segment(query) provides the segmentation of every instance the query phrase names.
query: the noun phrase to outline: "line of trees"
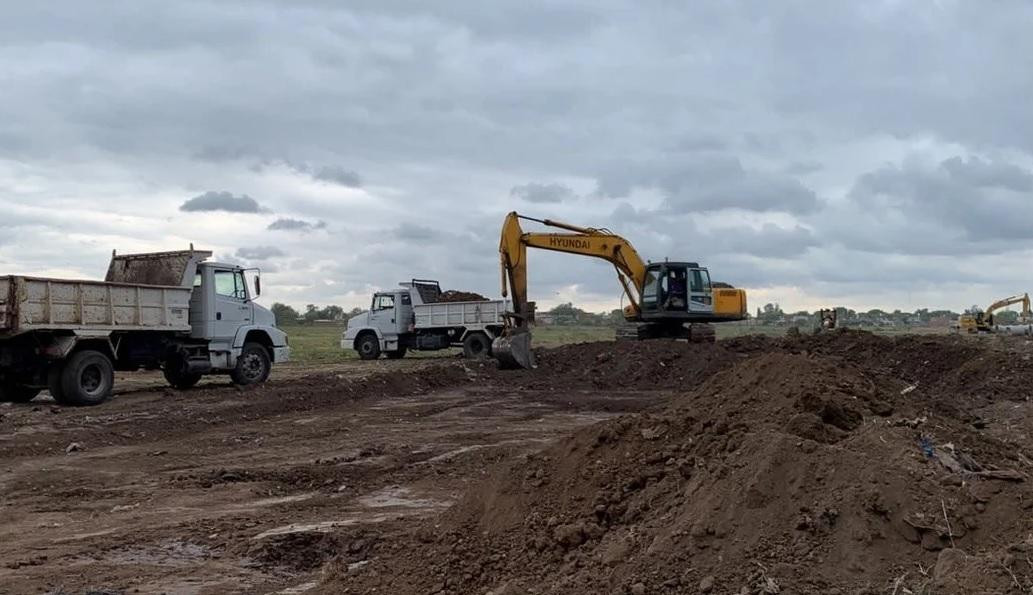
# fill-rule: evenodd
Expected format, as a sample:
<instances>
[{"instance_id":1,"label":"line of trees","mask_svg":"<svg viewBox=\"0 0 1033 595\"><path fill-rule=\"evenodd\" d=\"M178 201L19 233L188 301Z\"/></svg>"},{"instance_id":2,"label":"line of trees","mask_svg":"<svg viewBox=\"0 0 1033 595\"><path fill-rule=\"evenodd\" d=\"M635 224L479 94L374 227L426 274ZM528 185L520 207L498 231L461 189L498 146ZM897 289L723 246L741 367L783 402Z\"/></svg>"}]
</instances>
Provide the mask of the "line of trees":
<instances>
[{"instance_id":1,"label":"line of trees","mask_svg":"<svg viewBox=\"0 0 1033 595\"><path fill-rule=\"evenodd\" d=\"M930 310L925 308L906 313L898 309L891 312L878 309L863 311L837 307L839 324L864 326L869 325L911 325L920 326L941 324L956 320L960 314L947 310ZM559 325L604 326L620 325L624 320L622 311L618 309L600 313L586 311L568 302L539 313L542 322ZM329 321L344 322L362 312L361 307L346 311L338 305L319 306L308 304L303 313L284 303L274 303L271 308L279 324L309 324L319 321ZM797 323L817 316L817 312L800 311L787 313L776 303L768 303L756 310L755 321L761 324L781 325ZM1001 310L995 313L995 318L1001 325L1017 322L1018 312L1010 310ZM976 305L965 312L974 312L980 310Z\"/></svg>"},{"instance_id":2,"label":"line of trees","mask_svg":"<svg viewBox=\"0 0 1033 595\"><path fill-rule=\"evenodd\" d=\"M308 304L303 313L288 305L277 302L270 307L275 316L278 324L314 323L316 321L346 321L362 312L362 308L355 308L346 312L342 307L335 305L330 305L319 307L313 304Z\"/></svg>"}]
</instances>

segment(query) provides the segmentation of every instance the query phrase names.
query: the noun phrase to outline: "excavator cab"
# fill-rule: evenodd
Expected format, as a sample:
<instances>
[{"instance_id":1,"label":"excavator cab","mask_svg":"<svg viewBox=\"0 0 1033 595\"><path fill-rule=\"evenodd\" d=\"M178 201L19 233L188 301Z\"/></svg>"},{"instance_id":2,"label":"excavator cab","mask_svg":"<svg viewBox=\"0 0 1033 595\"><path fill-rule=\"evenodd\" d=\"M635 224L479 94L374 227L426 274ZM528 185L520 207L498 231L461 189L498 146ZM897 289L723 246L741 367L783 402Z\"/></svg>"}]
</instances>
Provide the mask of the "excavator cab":
<instances>
[{"instance_id":1,"label":"excavator cab","mask_svg":"<svg viewBox=\"0 0 1033 595\"><path fill-rule=\"evenodd\" d=\"M713 313L712 287L708 270L695 263L663 262L647 264L641 299L641 315L644 320L663 318L663 319L692 318L701 314Z\"/></svg>"}]
</instances>

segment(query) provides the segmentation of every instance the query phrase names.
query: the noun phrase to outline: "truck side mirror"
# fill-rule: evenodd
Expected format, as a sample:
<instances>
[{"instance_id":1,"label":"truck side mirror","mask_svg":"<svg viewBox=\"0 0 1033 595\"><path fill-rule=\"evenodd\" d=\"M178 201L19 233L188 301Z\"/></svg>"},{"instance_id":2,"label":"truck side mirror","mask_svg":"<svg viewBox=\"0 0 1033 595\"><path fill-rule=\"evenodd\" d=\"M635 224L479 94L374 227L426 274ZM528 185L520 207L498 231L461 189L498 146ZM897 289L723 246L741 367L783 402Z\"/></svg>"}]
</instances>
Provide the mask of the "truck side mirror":
<instances>
[{"instance_id":1,"label":"truck side mirror","mask_svg":"<svg viewBox=\"0 0 1033 595\"><path fill-rule=\"evenodd\" d=\"M262 291L261 288L261 280L260 276L256 276L255 279L255 293L256 293L255 297L256 297L260 296Z\"/></svg>"}]
</instances>

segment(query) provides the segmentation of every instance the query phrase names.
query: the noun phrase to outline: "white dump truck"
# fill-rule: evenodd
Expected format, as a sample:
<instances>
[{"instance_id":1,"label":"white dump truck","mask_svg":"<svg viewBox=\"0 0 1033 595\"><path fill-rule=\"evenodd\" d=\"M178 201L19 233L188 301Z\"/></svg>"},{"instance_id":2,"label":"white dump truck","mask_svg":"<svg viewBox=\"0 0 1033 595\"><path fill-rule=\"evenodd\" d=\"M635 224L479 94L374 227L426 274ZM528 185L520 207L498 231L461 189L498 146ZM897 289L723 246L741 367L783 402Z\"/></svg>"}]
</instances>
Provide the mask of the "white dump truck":
<instances>
[{"instance_id":1,"label":"white dump truck","mask_svg":"<svg viewBox=\"0 0 1033 595\"><path fill-rule=\"evenodd\" d=\"M509 307L505 300L441 301L443 293L437 281L415 279L401 284L399 289L377 292L373 296L370 309L349 320L341 342L342 349L354 349L362 359L371 360L384 354L389 358L401 358L410 350L437 350L460 346L468 358L488 357L491 352L491 343L502 331L504 324L503 316Z\"/></svg>"},{"instance_id":2,"label":"white dump truck","mask_svg":"<svg viewBox=\"0 0 1033 595\"><path fill-rule=\"evenodd\" d=\"M242 267L206 261L213 253L191 249L184 251L112 256L105 282L17 276L0 276L0 400L27 402L47 388L58 403L68 405L94 405L104 402L111 394L114 370L162 369L169 384L180 389L190 388L206 374L228 374L240 386L266 381L272 363L287 361L289 352L286 334L276 328L272 312L254 302L262 286L256 271L253 292Z\"/></svg>"}]
</instances>

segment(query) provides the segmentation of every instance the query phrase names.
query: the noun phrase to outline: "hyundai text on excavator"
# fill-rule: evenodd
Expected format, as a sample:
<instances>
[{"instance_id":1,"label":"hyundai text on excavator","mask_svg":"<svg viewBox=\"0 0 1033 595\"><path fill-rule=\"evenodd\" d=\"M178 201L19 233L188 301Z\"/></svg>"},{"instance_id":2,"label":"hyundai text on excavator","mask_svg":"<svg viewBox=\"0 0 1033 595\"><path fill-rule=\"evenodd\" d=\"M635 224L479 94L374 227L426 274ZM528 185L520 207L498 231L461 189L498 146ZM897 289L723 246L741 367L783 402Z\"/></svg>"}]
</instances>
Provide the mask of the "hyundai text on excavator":
<instances>
[{"instance_id":1,"label":"hyundai text on excavator","mask_svg":"<svg viewBox=\"0 0 1033 595\"><path fill-rule=\"evenodd\" d=\"M1019 315L1018 324L1002 329L1007 332L1017 332L1029 334L1030 326L1033 322L1030 300L1027 292L1008 297L997 301L992 304L984 311L971 314L964 314L959 318L957 328L960 332L975 333L985 333L996 332L998 328L994 321L994 311L1016 304L1022 304L1022 309Z\"/></svg>"},{"instance_id":2,"label":"hyundai text on excavator","mask_svg":"<svg viewBox=\"0 0 1033 595\"><path fill-rule=\"evenodd\" d=\"M629 302L622 310L627 324L618 331L618 339L682 338L692 341L714 341L714 331L707 323L743 320L747 315L746 292L722 283L712 283L707 269L694 262L677 261L645 262L628 240L604 228L582 227L547 219L535 219L512 212L507 215L502 228L500 246L503 297L511 296L513 311L508 314L506 331L493 342L492 351L502 367L534 367L529 328L534 319L534 303L528 301L526 252L528 247L600 258L613 264L619 281ZM533 221L564 232L523 232L521 220Z\"/></svg>"}]
</instances>

